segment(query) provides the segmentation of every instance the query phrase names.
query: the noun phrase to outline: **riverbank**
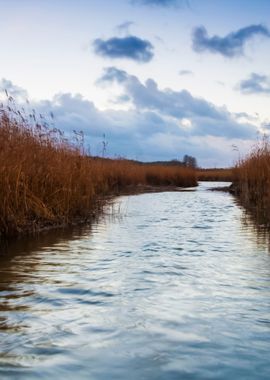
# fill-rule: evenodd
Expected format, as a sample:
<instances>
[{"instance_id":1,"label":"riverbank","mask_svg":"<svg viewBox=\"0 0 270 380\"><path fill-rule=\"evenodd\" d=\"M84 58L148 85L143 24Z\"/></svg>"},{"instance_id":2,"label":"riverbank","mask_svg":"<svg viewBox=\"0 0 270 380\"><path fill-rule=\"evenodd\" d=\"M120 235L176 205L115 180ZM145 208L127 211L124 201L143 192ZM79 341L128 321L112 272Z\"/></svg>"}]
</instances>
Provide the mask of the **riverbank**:
<instances>
[{"instance_id":1,"label":"riverbank","mask_svg":"<svg viewBox=\"0 0 270 380\"><path fill-rule=\"evenodd\" d=\"M82 132L76 132L68 138L63 133L34 113L28 116L22 111L2 106L0 120L0 239L15 237L24 234L32 234L44 229L84 222L95 218L102 210L104 206L113 196L126 193L165 191L186 187L192 187L197 185L196 174L194 169L181 166L173 166L142 164L124 159L109 159L92 157L86 153L84 146L84 137Z\"/></svg>"},{"instance_id":2,"label":"riverbank","mask_svg":"<svg viewBox=\"0 0 270 380\"><path fill-rule=\"evenodd\" d=\"M228 192L236 196L240 205L245 208L255 223L262 227L263 226L267 228L270 226L270 144L268 140L264 139L254 147L252 151L243 159L239 161L237 165L231 170L231 180L232 184L230 186L216 187L208 189L212 191L223 191Z\"/></svg>"},{"instance_id":3,"label":"riverbank","mask_svg":"<svg viewBox=\"0 0 270 380\"><path fill-rule=\"evenodd\" d=\"M254 147L250 154L239 162L234 170L234 180L233 182L235 193L238 197L241 203L247 210L253 214L260 224L264 224L266 226L270 226L270 144L268 140L264 139Z\"/></svg>"}]
</instances>

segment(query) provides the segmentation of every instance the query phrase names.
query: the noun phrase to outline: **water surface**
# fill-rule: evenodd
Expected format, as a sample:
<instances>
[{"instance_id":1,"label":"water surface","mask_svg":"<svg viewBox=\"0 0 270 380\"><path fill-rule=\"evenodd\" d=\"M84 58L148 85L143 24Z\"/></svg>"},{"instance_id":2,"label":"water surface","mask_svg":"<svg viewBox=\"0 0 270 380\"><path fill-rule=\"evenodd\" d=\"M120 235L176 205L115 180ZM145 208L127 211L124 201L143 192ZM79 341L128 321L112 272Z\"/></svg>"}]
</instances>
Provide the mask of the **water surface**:
<instances>
[{"instance_id":1,"label":"water surface","mask_svg":"<svg viewBox=\"0 0 270 380\"><path fill-rule=\"evenodd\" d=\"M0 258L0 379L7 379L164 379L270 379L270 258L267 240L258 234L250 223L244 221L243 210L237 206L233 197L227 193L206 191L206 187L218 185L203 183L195 191L148 194L119 198L113 215L109 214L90 227L49 233L38 238L21 241L4 249Z\"/></svg>"}]
</instances>

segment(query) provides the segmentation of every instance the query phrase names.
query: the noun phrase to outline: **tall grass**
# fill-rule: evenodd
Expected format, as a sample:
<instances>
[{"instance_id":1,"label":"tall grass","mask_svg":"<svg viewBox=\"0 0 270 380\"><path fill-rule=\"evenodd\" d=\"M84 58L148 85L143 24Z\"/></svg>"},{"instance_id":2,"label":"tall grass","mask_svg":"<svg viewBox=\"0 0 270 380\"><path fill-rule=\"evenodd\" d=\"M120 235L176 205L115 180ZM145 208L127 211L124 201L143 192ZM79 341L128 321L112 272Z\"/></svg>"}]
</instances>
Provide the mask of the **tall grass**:
<instances>
[{"instance_id":1,"label":"tall grass","mask_svg":"<svg viewBox=\"0 0 270 380\"><path fill-rule=\"evenodd\" d=\"M0 238L15 236L21 233L34 232L44 227L68 224L78 220L88 219L100 209L104 203L107 196L120 193L131 187L135 192L138 184L158 186L166 185L183 186L196 186L196 176L194 170L186 168L149 165L142 165L126 160L113 160L89 157L85 153L83 147L83 134L76 134L76 142L67 140L63 133L42 120L42 115L38 118L34 112L26 117L24 111L1 105L0 110Z\"/></svg>"},{"instance_id":2,"label":"tall grass","mask_svg":"<svg viewBox=\"0 0 270 380\"><path fill-rule=\"evenodd\" d=\"M266 138L263 141L256 145L247 157L239 161L239 162L234 170L234 183L235 191L240 197L244 205L255 212L259 221L269 225L270 223L270 143Z\"/></svg>"},{"instance_id":3,"label":"tall grass","mask_svg":"<svg viewBox=\"0 0 270 380\"><path fill-rule=\"evenodd\" d=\"M209 169L197 169L197 179L200 181L220 181L231 182L233 178L233 170L230 168L211 168Z\"/></svg>"}]
</instances>

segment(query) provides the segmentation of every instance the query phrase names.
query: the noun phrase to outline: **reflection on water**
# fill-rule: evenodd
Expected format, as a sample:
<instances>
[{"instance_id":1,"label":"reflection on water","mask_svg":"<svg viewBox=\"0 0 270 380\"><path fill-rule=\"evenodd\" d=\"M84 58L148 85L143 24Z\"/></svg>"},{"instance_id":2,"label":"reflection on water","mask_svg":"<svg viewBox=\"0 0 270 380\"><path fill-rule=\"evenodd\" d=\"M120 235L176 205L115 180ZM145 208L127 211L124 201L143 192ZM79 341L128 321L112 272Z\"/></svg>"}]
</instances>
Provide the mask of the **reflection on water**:
<instances>
[{"instance_id":1,"label":"reflection on water","mask_svg":"<svg viewBox=\"0 0 270 380\"><path fill-rule=\"evenodd\" d=\"M230 194L206 191L206 187L217 185L206 183L193 192L147 194L119 198L121 217L106 217L90 227L48 233L37 238L18 242L4 249L0 259L0 378L36 379L40 377L44 379L196 379L270 379L270 258L267 241L255 232L251 222L243 223L243 212Z\"/></svg>"},{"instance_id":2,"label":"reflection on water","mask_svg":"<svg viewBox=\"0 0 270 380\"><path fill-rule=\"evenodd\" d=\"M263 246L267 245L270 253L270 226L266 223L265 216L264 217L265 211L261 212L253 206L246 207L248 206L240 198L236 198L236 203L243 211L241 223L246 227L244 228L253 229L254 235L257 239L257 244L262 244Z\"/></svg>"}]
</instances>

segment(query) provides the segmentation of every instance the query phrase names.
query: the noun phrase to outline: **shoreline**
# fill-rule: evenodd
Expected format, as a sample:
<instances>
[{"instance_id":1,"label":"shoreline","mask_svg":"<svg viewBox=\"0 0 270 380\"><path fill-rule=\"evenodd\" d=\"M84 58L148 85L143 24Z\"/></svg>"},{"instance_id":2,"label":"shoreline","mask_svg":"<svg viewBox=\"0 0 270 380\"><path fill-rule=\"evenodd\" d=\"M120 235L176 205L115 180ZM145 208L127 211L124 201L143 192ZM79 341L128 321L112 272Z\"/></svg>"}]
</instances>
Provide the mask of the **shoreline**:
<instances>
[{"instance_id":1,"label":"shoreline","mask_svg":"<svg viewBox=\"0 0 270 380\"><path fill-rule=\"evenodd\" d=\"M26 237L34 237L53 230L59 230L84 225L91 224L98 220L104 213L104 208L112 204L117 197L126 196L132 196L144 194L167 192L185 192L194 191L198 184L195 186L185 187L181 187L173 185L165 185L157 186L140 184L138 185L129 185L124 189L100 198L97 203L96 208L89 210L89 215L86 217L76 217L69 222L64 222L60 223L48 222L34 224L30 224L21 229L17 234L12 234L9 236L4 236L0 237L0 246L13 240L19 240Z\"/></svg>"},{"instance_id":2,"label":"shoreline","mask_svg":"<svg viewBox=\"0 0 270 380\"><path fill-rule=\"evenodd\" d=\"M120 191L116 194L113 194L112 197L118 196L133 195L137 195L147 193L151 193L170 192L177 192L192 191L199 185L187 187L181 187L173 185L161 185L159 186L139 184L137 185L131 185Z\"/></svg>"},{"instance_id":3,"label":"shoreline","mask_svg":"<svg viewBox=\"0 0 270 380\"><path fill-rule=\"evenodd\" d=\"M233 183L229 186L223 186L211 188L207 189L210 191L216 191L227 192L233 195L237 195L237 189L236 189L234 184Z\"/></svg>"}]
</instances>

